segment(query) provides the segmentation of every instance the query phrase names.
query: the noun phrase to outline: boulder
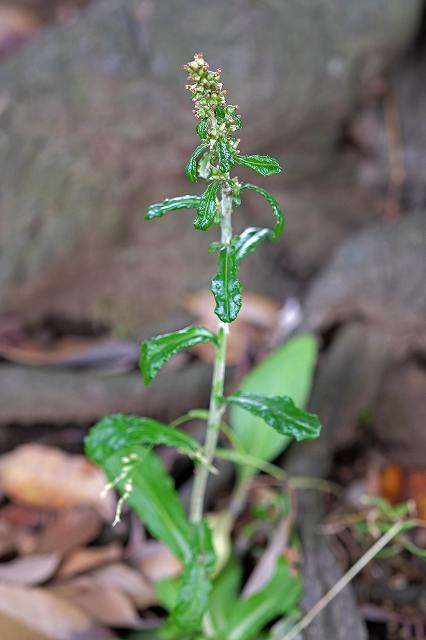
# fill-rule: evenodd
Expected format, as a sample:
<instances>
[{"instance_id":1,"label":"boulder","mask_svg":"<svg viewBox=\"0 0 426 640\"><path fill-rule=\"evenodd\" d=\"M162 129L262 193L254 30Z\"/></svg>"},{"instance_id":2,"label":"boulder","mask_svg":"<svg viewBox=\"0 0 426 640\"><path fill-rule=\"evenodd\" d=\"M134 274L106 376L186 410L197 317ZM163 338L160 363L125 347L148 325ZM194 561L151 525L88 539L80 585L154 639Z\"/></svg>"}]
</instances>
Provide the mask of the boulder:
<instances>
[{"instance_id":1,"label":"boulder","mask_svg":"<svg viewBox=\"0 0 426 640\"><path fill-rule=\"evenodd\" d=\"M329 162L340 124L362 89L363 68L373 59L374 70L403 51L415 31L421 0L364 0L346 4L342 0L302 1L295 5L269 0L262 3L188 0L154 4L148 0L106 0L96 3L71 22L48 28L0 65L0 169L3 181L0 208L0 313L14 313L33 318L54 313L104 321L120 328L137 330L169 315L185 291L206 286L216 266L205 250L214 233L194 235L189 211L149 224L142 221L147 203L195 189L184 184L182 173L183 160L196 143L181 64L202 48L213 66L222 66L230 100L241 104L247 127L242 133L244 151L282 153L290 174L303 176ZM261 270L254 257L250 273L251 289L260 289L266 275L269 289L276 289L280 280L272 260ZM280 188L286 183L278 177L270 188ZM256 213L246 221L256 222Z\"/></svg>"}]
</instances>

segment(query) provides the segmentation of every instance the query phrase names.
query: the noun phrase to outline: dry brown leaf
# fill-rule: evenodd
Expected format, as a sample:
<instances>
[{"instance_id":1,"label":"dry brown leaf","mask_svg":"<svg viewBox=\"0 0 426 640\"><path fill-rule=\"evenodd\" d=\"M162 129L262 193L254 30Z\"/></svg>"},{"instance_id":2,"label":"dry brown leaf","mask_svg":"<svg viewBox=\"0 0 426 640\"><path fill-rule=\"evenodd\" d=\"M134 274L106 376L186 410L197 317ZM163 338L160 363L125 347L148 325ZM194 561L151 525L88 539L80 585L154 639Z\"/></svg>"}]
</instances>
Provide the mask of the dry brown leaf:
<instances>
[{"instance_id":1,"label":"dry brown leaf","mask_svg":"<svg viewBox=\"0 0 426 640\"><path fill-rule=\"evenodd\" d=\"M57 574L57 579L63 579L72 577L78 574L86 572L108 563L115 561L121 558L123 551L121 545L117 543L113 543L100 547L78 548L73 551L64 561Z\"/></svg>"},{"instance_id":2,"label":"dry brown leaf","mask_svg":"<svg viewBox=\"0 0 426 640\"><path fill-rule=\"evenodd\" d=\"M137 362L139 348L137 344L109 338L97 338L66 337L56 340L53 344L45 345L37 341L29 339L23 340L17 345L6 342L0 343L0 356L14 363L32 366L62 366L73 367L94 366L99 367L117 365L129 368Z\"/></svg>"},{"instance_id":3,"label":"dry brown leaf","mask_svg":"<svg viewBox=\"0 0 426 640\"><path fill-rule=\"evenodd\" d=\"M251 293L245 293L243 306L237 320L233 322L233 330L229 336L227 361L233 365L242 361L253 349L253 345L262 341L266 335L272 334L278 328L280 307L277 303L267 297ZM217 319L211 303L211 292L203 290L185 297L183 304L184 309L196 317L196 321L212 331L216 331ZM208 362L213 362L214 352L212 345L198 345L192 349L200 358Z\"/></svg>"},{"instance_id":4,"label":"dry brown leaf","mask_svg":"<svg viewBox=\"0 0 426 640\"><path fill-rule=\"evenodd\" d=\"M106 519L112 519L115 508L113 495L110 491L105 499L101 499L101 493L106 483L106 478L101 470L90 463L84 456L67 454L57 448L36 444L28 444L17 448L13 452L2 457L0 461L0 483L5 494L17 502L46 509L64 509L82 505L90 505L96 508Z\"/></svg>"},{"instance_id":5,"label":"dry brown leaf","mask_svg":"<svg viewBox=\"0 0 426 640\"><path fill-rule=\"evenodd\" d=\"M100 624L114 627L141 628L142 624L135 607L128 595L117 589L101 586L95 583L92 587L82 588L72 595L69 596L68 601L79 607L95 621Z\"/></svg>"},{"instance_id":6,"label":"dry brown leaf","mask_svg":"<svg viewBox=\"0 0 426 640\"><path fill-rule=\"evenodd\" d=\"M90 578L96 582L102 588L108 588L115 589L126 594L130 597L137 607L141 608L150 607L158 602L151 584L142 575L139 571L122 563L115 563L98 569L90 573Z\"/></svg>"},{"instance_id":7,"label":"dry brown leaf","mask_svg":"<svg viewBox=\"0 0 426 640\"><path fill-rule=\"evenodd\" d=\"M73 605L42 589L0 584L0 637L5 640L68 640L73 637L91 639L100 638L89 617L82 611Z\"/></svg>"},{"instance_id":8,"label":"dry brown leaf","mask_svg":"<svg viewBox=\"0 0 426 640\"><path fill-rule=\"evenodd\" d=\"M49 554L47 555L34 555L21 557L7 563L0 564L0 583L6 583L25 586L31 586L41 584L51 578L55 572L60 562L60 558L58 554Z\"/></svg>"},{"instance_id":9,"label":"dry brown leaf","mask_svg":"<svg viewBox=\"0 0 426 640\"><path fill-rule=\"evenodd\" d=\"M93 508L87 507L81 507L70 510L57 512L53 517L52 520L35 540L31 552L40 554L53 553L64 555L68 553L72 550L90 543L99 535L102 527L102 520L100 516Z\"/></svg>"},{"instance_id":10,"label":"dry brown leaf","mask_svg":"<svg viewBox=\"0 0 426 640\"><path fill-rule=\"evenodd\" d=\"M175 557L167 547L161 543L154 541L149 541L145 543L143 551L137 564L143 575L152 583L164 578L172 578L178 576L182 571L182 565L179 560Z\"/></svg>"}]
</instances>

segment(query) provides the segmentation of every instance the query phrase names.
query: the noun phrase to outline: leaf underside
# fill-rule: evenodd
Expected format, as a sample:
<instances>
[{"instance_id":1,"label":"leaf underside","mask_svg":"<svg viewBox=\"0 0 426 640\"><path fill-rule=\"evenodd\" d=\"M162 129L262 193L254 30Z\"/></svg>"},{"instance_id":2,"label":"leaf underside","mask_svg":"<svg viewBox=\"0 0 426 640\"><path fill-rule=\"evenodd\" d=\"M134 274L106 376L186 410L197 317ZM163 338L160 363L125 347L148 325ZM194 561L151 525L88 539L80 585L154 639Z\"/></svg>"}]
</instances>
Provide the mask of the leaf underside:
<instances>
[{"instance_id":1,"label":"leaf underside","mask_svg":"<svg viewBox=\"0 0 426 640\"><path fill-rule=\"evenodd\" d=\"M185 168L185 174L188 180L192 183L196 183L198 178L197 167L197 161L198 157L204 150L208 148L208 144L202 142L192 153Z\"/></svg>"},{"instance_id":2,"label":"leaf underside","mask_svg":"<svg viewBox=\"0 0 426 640\"><path fill-rule=\"evenodd\" d=\"M161 217L171 212L182 209L187 209L196 208L199 206L200 198L199 196L186 195L173 198L168 198L161 202L150 205L145 216L146 221Z\"/></svg>"},{"instance_id":3,"label":"leaf underside","mask_svg":"<svg viewBox=\"0 0 426 640\"><path fill-rule=\"evenodd\" d=\"M196 217L193 224L196 229L205 231L214 223L217 212L217 205L216 198L220 185L219 181L214 181L209 183L209 184L199 200Z\"/></svg>"},{"instance_id":4,"label":"leaf underside","mask_svg":"<svg viewBox=\"0 0 426 640\"><path fill-rule=\"evenodd\" d=\"M284 217L279 204L275 198L266 190L258 186L248 183L242 185L241 190L251 190L257 193L263 197L270 205L274 215L276 219L276 223L274 228L272 237L276 241L280 236L284 228Z\"/></svg>"}]
</instances>

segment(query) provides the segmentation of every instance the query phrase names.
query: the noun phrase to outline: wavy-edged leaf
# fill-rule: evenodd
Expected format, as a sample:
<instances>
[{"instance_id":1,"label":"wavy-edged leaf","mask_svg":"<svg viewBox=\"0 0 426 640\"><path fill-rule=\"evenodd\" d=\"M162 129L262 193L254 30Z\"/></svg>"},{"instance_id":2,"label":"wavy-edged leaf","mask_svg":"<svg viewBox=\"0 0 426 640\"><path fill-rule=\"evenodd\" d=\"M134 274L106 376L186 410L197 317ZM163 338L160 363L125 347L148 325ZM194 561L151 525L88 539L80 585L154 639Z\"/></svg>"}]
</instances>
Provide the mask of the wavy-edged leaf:
<instances>
[{"instance_id":1,"label":"wavy-edged leaf","mask_svg":"<svg viewBox=\"0 0 426 640\"><path fill-rule=\"evenodd\" d=\"M198 163L198 176L207 180L210 174L210 151L206 151L201 157Z\"/></svg>"},{"instance_id":2,"label":"wavy-edged leaf","mask_svg":"<svg viewBox=\"0 0 426 640\"><path fill-rule=\"evenodd\" d=\"M275 159L267 155L240 155L236 157L237 164L244 166L251 169L263 176L277 175L282 172L282 169L279 162Z\"/></svg>"},{"instance_id":3,"label":"wavy-edged leaf","mask_svg":"<svg viewBox=\"0 0 426 640\"><path fill-rule=\"evenodd\" d=\"M293 609L301 597L302 587L301 578L291 572L288 562L285 558L280 557L277 562L277 566L274 576L264 588L236 604L229 619L227 629L223 636L228 640L256 640L264 626L280 615L283 615Z\"/></svg>"},{"instance_id":4,"label":"wavy-edged leaf","mask_svg":"<svg viewBox=\"0 0 426 640\"><path fill-rule=\"evenodd\" d=\"M197 159L201 152L208 148L208 144L203 142L195 149L191 155L185 168L185 174L189 181L193 183L197 182L198 177L197 172Z\"/></svg>"},{"instance_id":5,"label":"wavy-edged leaf","mask_svg":"<svg viewBox=\"0 0 426 640\"><path fill-rule=\"evenodd\" d=\"M207 140L208 136L208 119L202 119L200 120L199 120L196 126L196 132L200 139L203 140Z\"/></svg>"},{"instance_id":6,"label":"wavy-edged leaf","mask_svg":"<svg viewBox=\"0 0 426 640\"><path fill-rule=\"evenodd\" d=\"M194 220L194 228L201 230L206 230L214 223L217 212L217 203L216 199L220 184L218 180L211 182L206 189L199 200L197 211L197 214Z\"/></svg>"},{"instance_id":7,"label":"wavy-edged leaf","mask_svg":"<svg viewBox=\"0 0 426 640\"><path fill-rule=\"evenodd\" d=\"M289 395L299 407L305 407L309 395L318 352L318 343L313 335L302 335L291 339L271 353L248 374L240 386L239 390L245 392L262 393L266 395ZM241 446L246 453L268 461L273 459L282 452L289 442L289 438L282 436L265 424L262 419L252 414L247 413L244 409L234 405L230 410L230 423ZM249 472L246 467L243 472Z\"/></svg>"},{"instance_id":8,"label":"wavy-edged leaf","mask_svg":"<svg viewBox=\"0 0 426 640\"><path fill-rule=\"evenodd\" d=\"M145 216L146 221L162 217L170 212L182 209L198 208L200 201L200 196L185 195L172 198L168 198L161 202L150 205Z\"/></svg>"},{"instance_id":9,"label":"wavy-edged leaf","mask_svg":"<svg viewBox=\"0 0 426 640\"><path fill-rule=\"evenodd\" d=\"M237 392L225 398L226 403L238 406L252 414L263 419L268 425L274 429L281 435L294 438L298 441L316 439L319 435L321 427L318 417L314 414L311 414L297 407L289 396L274 396L270 397L252 393Z\"/></svg>"},{"instance_id":10,"label":"wavy-edged leaf","mask_svg":"<svg viewBox=\"0 0 426 640\"><path fill-rule=\"evenodd\" d=\"M223 322L229 323L235 320L240 310L242 302L241 291L241 285L238 279L238 261L235 246L232 244L223 246L219 253L218 266L218 271L212 281L211 289L216 302L215 313Z\"/></svg>"},{"instance_id":11,"label":"wavy-edged leaf","mask_svg":"<svg viewBox=\"0 0 426 640\"><path fill-rule=\"evenodd\" d=\"M219 161L220 170L223 172L227 172L236 164L236 160L235 155L233 151L226 140L220 137L216 143L216 149Z\"/></svg>"},{"instance_id":12,"label":"wavy-edged leaf","mask_svg":"<svg viewBox=\"0 0 426 640\"><path fill-rule=\"evenodd\" d=\"M161 335L144 341L141 346L139 364L145 384L149 384L155 377L164 364L174 355L182 350L201 343L215 342L216 338L214 334L204 327L198 326L190 326L175 332Z\"/></svg>"},{"instance_id":13,"label":"wavy-edged leaf","mask_svg":"<svg viewBox=\"0 0 426 640\"><path fill-rule=\"evenodd\" d=\"M235 237L234 245L236 249L236 253L237 261L239 262L252 252L266 239L272 237L272 232L270 229L257 227L247 227L240 235Z\"/></svg>"},{"instance_id":14,"label":"wavy-edged leaf","mask_svg":"<svg viewBox=\"0 0 426 640\"><path fill-rule=\"evenodd\" d=\"M276 223L273 232L273 239L276 240L280 237L284 228L284 217L281 209L276 199L266 190L258 186L248 183L242 185L241 190L250 190L254 191L263 197L268 202L272 209L274 215L276 219Z\"/></svg>"},{"instance_id":15,"label":"wavy-edged leaf","mask_svg":"<svg viewBox=\"0 0 426 640\"><path fill-rule=\"evenodd\" d=\"M85 439L85 447L88 457L99 465L102 461L127 447L134 445L163 445L178 448L193 456L201 453L201 447L197 440L188 434L151 418L133 416L131 415L115 414L103 418L93 426Z\"/></svg>"},{"instance_id":16,"label":"wavy-edged leaf","mask_svg":"<svg viewBox=\"0 0 426 640\"><path fill-rule=\"evenodd\" d=\"M109 480L119 491L122 495L126 493L126 500L139 516L143 523L153 536L167 545L177 558L184 562L189 562L192 556L191 545L191 527L171 478L157 455L143 447L132 445L124 447L116 453L98 462L104 470ZM125 490L131 481L131 489L129 493ZM130 461L124 463L123 458Z\"/></svg>"},{"instance_id":17,"label":"wavy-edged leaf","mask_svg":"<svg viewBox=\"0 0 426 640\"><path fill-rule=\"evenodd\" d=\"M174 629L187 632L198 631L201 626L202 618L207 608L212 585L209 573L214 566L215 558L212 542L211 532L206 521L205 519L201 523L192 525L191 545L192 549L192 558L186 565L182 577L181 586L177 601L169 620L169 634Z\"/></svg>"}]
</instances>

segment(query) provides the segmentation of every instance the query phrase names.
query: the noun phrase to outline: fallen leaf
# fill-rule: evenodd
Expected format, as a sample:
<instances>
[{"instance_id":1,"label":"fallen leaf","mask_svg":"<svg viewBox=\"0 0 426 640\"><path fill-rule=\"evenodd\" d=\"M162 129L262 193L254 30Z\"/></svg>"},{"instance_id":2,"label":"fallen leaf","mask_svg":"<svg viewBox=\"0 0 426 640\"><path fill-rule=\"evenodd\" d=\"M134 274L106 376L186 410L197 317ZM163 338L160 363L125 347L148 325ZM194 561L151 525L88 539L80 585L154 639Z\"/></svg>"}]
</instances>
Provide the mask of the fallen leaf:
<instances>
[{"instance_id":1,"label":"fallen leaf","mask_svg":"<svg viewBox=\"0 0 426 640\"><path fill-rule=\"evenodd\" d=\"M105 634L100 635L88 616L82 611L73 605L42 589L0 584L0 636L6 640L69 640L73 638L92 640L109 637Z\"/></svg>"},{"instance_id":2,"label":"fallen leaf","mask_svg":"<svg viewBox=\"0 0 426 640\"><path fill-rule=\"evenodd\" d=\"M152 583L164 578L173 578L181 574L182 570L182 564L171 552L166 546L158 542L151 540L145 543L144 548L137 565L143 575Z\"/></svg>"},{"instance_id":3,"label":"fallen leaf","mask_svg":"<svg viewBox=\"0 0 426 640\"><path fill-rule=\"evenodd\" d=\"M86 572L108 563L115 561L121 558L123 551L121 545L117 543L113 543L100 547L78 548L73 551L63 562L57 574L57 579L63 579L72 577L78 574Z\"/></svg>"},{"instance_id":4,"label":"fallen leaf","mask_svg":"<svg viewBox=\"0 0 426 640\"><path fill-rule=\"evenodd\" d=\"M33 555L21 557L6 563L0 564L0 583L5 583L26 586L38 585L46 581L52 577L56 570L60 561L60 557L56 554L50 554L48 555Z\"/></svg>"},{"instance_id":5,"label":"fallen leaf","mask_svg":"<svg viewBox=\"0 0 426 640\"><path fill-rule=\"evenodd\" d=\"M67 337L56 340L53 344L45 345L33 340L27 339L22 341L17 345L6 342L0 343L0 357L12 362L29 366L41 366L80 367L112 368L127 371L132 369L137 364L139 353L139 346L135 343L107 338L96 339L88 338Z\"/></svg>"},{"instance_id":6,"label":"fallen leaf","mask_svg":"<svg viewBox=\"0 0 426 640\"><path fill-rule=\"evenodd\" d=\"M31 552L40 554L53 553L64 555L74 549L85 545L93 541L100 533L102 526L102 520L100 516L93 508L87 507L80 507L74 509L55 513L51 521L39 535L35 541Z\"/></svg>"},{"instance_id":7,"label":"fallen leaf","mask_svg":"<svg viewBox=\"0 0 426 640\"><path fill-rule=\"evenodd\" d=\"M244 293L244 304L238 317L233 323L229 338L227 360L229 364L237 364L260 347L258 346L265 342L267 336L274 333L277 329L279 322L280 307L277 303L267 297L251 293ZM201 324L212 331L216 331L217 319L211 303L211 293L205 289L184 298L183 305L184 309L195 316L197 324ZM193 347L193 351L202 359L208 362L213 362L214 352L212 345L204 344Z\"/></svg>"},{"instance_id":8,"label":"fallen leaf","mask_svg":"<svg viewBox=\"0 0 426 640\"><path fill-rule=\"evenodd\" d=\"M101 469L91 464L84 456L67 454L59 449L37 444L28 444L17 448L11 453L4 455L0 461L0 483L5 494L17 502L46 509L64 509L82 505L90 505L94 507L108 520L112 519L115 508L115 501L111 492L102 500L101 493L107 481Z\"/></svg>"},{"instance_id":9,"label":"fallen leaf","mask_svg":"<svg viewBox=\"0 0 426 640\"><path fill-rule=\"evenodd\" d=\"M142 624L135 607L128 595L124 592L113 588L100 585L95 581L85 579L80 581L73 582L62 588L55 588L54 593L73 605L84 611L91 619L100 624L114 627L141 628Z\"/></svg>"},{"instance_id":10,"label":"fallen leaf","mask_svg":"<svg viewBox=\"0 0 426 640\"><path fill-rule=\"evenodd\" d=\"M426 521L426 470L414 470L409 473L407 484L409 498L413 499L416 505L417 514L419 518Z\"/></svg>"},{"instance_id":11,"label":"fallen leaf","mask_svg":"<svg viewBox=\"0 0 426 640\"><path fill-rule=\"evenodd\" d=\"M129 596L137 607L144 608L151 606L158 602L151 584L139 571L124 564L120 563L116 563L97 569L90 574L90 578L96 582L102 588L110 588L124 593Z\"/></svg>"},{"instance_id":12,"label":"fallen leaf","mask_svg":"<svg viewBox=\"0 0 426 640\"><path fill-rule=\"evenodd\" d=\"M379 489L381 497L386 499L393 504L397 504L403 500L405 487L405 473L401 466L397 464L388 464L382 472L380 479L380 485Z\"/></svg>"}]
</instances>

